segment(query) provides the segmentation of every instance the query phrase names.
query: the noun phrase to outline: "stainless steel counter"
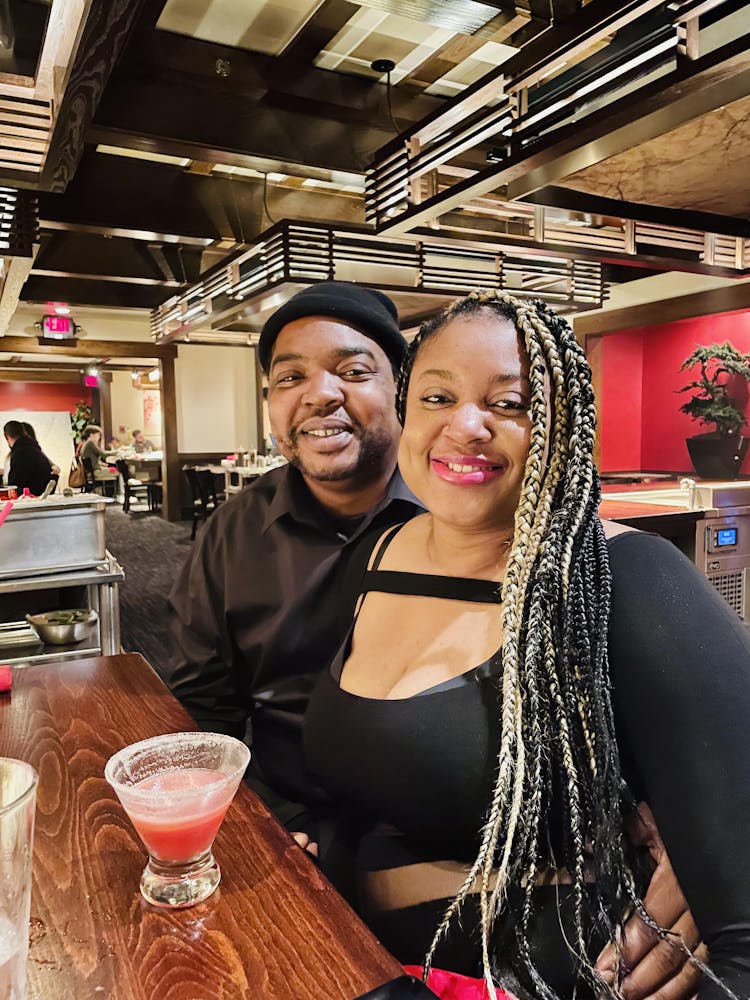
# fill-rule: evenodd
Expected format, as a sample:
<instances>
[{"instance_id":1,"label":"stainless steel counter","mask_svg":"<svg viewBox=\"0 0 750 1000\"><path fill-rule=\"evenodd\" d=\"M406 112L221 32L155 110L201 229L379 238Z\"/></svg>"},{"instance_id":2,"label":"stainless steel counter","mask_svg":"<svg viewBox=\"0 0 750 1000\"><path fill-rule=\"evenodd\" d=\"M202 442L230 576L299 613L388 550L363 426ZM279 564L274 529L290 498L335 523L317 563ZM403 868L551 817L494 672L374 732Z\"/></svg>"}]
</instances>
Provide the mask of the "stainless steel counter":
<instances>
[{"instance_id":1,"label":"stainless steel counter","mask_svg":"<svg viewBox=\"0 0 750 1000\"><path fill-rule=\"evenodd\" d=\"M85 588L87 605L98 613L98 622L89 639L68 646L45 645L39 641L14 642L28 627L24 621L0 622L0 662L21 666L50 661L73 659L94 655L114 655L120 652L119 585L124 579L123 570L111 554L105 551L105 558L95 566L72 571L20 576L10 579L0 580L0 601L5 594L12 595L49 590L64 591L68 588Z\"/></svg>"},{"instance_id":2,"label":"stainless steel counter","mask_svg":"<svg viewBox=\"0 0 750 1000\"><path fill-rule=\"evenodd\" d=\"M645 527L671 539L688 555L735 611L750 625L750 480L704 482L685 477L680 484L663 487L615 491L607 489L600 510L603 517L609 516L638 527ZM617 517L610 512L619 504L628 509L627 516ZM693 526L685 530L682 524L689 514L694 519ZM638 517L639 508L644 514Z\"/></svg>"},{"instance_id":3,"label":"stainless steel counter","mask_svg":"<svg viewBox=\"0 0 750 1000\"><path fill-rule=\"evenodd\" d=\"M83 493L67 497L54 495L44 500L22 498L13 502L13 506L0 529L0 579L12 579L32 574L72 571L97 565L105 559L104 513L106 504L113 501L98 494Z\"/></svg>"}]
</instances>

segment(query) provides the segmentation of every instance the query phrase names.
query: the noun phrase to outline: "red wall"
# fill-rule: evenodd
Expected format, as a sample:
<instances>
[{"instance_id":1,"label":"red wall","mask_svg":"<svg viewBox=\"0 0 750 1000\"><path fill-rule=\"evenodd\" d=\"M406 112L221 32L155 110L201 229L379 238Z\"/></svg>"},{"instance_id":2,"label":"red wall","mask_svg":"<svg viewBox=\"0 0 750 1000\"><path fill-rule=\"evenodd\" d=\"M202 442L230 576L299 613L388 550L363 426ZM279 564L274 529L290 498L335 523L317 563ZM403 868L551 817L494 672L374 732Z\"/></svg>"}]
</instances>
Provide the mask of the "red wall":
<instances>
[{"instance_id":1,"label":"red wall","mask_svg":"<svg viewBox=\"0 0 750 1000\"><path fill-rule=\"evenodd\" d=\"M677 390L693 377L691 372L679 372L680 365L696 346L729 340L740 352L750 353L750 310L746 310L633 329L603 336L600 343L601 375L599 395L601 470L605 472L635 470L688 472L692 468L685 443L686 437L714 428L701 426L678 410L689 394L675 394ZM741 471L750 475L750 453ZM750 422L750 403L745 392L746 414ZM750 435L750 425L743 432Z\"/></svg>"},{"instance_id":2,"label":"red wall","mask_svg":"<svg viewBox=\"0 0 750 1000\"><path fill-rule=\"evenodd\" d=\"M602 377L599 404L599 410L601 425L602 471L618 471L644 468L641 463L641 439L643 380L643 357L644 337L639 331L627 332L603 337L601 344L601 371ZM607 465L605 466L605 443Z\"/></svg>"},{"instance_id":3,"label":"red wall","mask_svg":"<svg viewBox=\"0 0 750 1000\"><path fill-rule=\"evenodd\" d=\"M77 402L82 401L92 405L92 390L80 385L64 383L5 382L0 380L0 411L9 412L16 410L41 411L53 412L58 411L73 411Z\"/></svg>"}]
</instances>

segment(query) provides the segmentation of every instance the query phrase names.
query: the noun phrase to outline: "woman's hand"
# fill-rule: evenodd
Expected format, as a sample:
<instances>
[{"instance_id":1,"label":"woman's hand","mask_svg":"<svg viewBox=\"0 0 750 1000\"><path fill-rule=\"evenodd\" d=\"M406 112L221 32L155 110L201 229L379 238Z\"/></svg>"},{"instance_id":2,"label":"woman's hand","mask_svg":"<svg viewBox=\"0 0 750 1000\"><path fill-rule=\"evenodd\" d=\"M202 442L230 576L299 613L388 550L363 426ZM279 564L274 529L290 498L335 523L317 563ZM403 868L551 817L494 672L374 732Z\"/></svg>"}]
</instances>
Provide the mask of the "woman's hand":
<instances>
[{"instance_id":1,"label":"woman's hand","mask_svg":"<svg viewBox=\"0 0 750 1000\"><path fill-rule=\"evenodd\" d=\"M628 1000L687 1000L695 995L702 974L678 945L662 940L635 913L625 924L621 964L621 993ZM638 806L638 816L628 831L630 842L637 847L646 847L657 864L643 901L646 909L657 924L681 937L689 949L702 961L707 961L707 950L700 940L700 935L673 870L650 809L644 802ZM609 944L602 952L595 967L609 984L615 980L616 964L614 944Z\"/></svg>"},{"instance_id":2,"label":"woman's hand","mask_svg":"<svg viewBox=\"0 0 750 1000\"><path fill-rule=\"evenodd\" d=\"M311 841L310 837L305 832L293 832L291 835L298 845L313 857L318 857L318 846L317 842Z\"/></svg>"}]
</instances>

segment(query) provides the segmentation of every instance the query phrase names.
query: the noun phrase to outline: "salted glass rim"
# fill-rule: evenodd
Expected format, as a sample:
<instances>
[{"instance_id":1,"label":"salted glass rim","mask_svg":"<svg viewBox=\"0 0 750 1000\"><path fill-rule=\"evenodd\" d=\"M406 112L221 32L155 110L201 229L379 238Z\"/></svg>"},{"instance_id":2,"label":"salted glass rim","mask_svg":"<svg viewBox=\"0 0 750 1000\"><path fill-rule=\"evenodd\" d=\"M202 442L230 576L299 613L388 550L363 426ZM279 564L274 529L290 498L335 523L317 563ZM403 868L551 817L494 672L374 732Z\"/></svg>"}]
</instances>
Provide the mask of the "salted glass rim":
<instances>
[{"instance_id":1,"label":"salted glass rim","mask_svg":"<svg viewBox=\"0 0 750 1000\"><path fill-rule=\"evenodd\" d=\"M21 768L21 770L26 771L27 775L30 779L28 786L21 793L8 803L4 805L0 805L0 818L6 815L21 806L36 790L39 780L39 775L35 768L27 762L19 759L6 757L0 757L0 766L7 763Z\"/></svg>"},{"instance_id":2,"label":"salted glass rim","mask_svg":"<svg viewBox=\"0 0 750 1000\"><path fill-rule=\"evenodd\" d=\"M115 776L114 771L122 761L122 756L127 751L129 755L135 756L140 752L158 748L160 744L165 744L178 738L182 744L199 743L204 740L212 740L216 742L235 746L240 751L243 761L229 772L216 771L223 777L225 783L238 775L240 780L250 761L250 750L244 742L227 734L199 731L189 731L164 734L139 741L122 748L111 756L105 766L104 776L107 781L116 791L123 790L128 797L152 799L153 791L139 790L136 784L128 784ZM194 789L188 790L183 789L174 792L162 791L158 794L162 802L176 800L184 801L186 797L202 797L214 789L217 783L205 786L198 786Z\"/></svg>"}]
</instances>

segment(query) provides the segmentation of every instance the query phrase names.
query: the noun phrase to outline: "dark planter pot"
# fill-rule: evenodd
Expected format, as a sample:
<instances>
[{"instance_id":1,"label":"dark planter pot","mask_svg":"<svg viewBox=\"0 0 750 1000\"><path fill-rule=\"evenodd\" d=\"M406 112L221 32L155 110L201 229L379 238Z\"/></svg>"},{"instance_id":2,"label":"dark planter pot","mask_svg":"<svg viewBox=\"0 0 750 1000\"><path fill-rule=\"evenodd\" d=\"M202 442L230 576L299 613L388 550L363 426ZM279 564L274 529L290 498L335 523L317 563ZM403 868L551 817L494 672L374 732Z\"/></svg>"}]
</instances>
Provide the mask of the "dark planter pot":
<instances>
[{"instance_id":1,"label":"dark planter pot","mask_svg":"<svg viewBox=\"0 0 750 1000\"><path fill-rule=\"evenodd\" d=\"M722 435L714 432L688 437L686 442L691 460L698 476L705 479L733 479L738 476L750 442L750 438L744 437L738 434Z\"/></svg>"}]
</instances>

